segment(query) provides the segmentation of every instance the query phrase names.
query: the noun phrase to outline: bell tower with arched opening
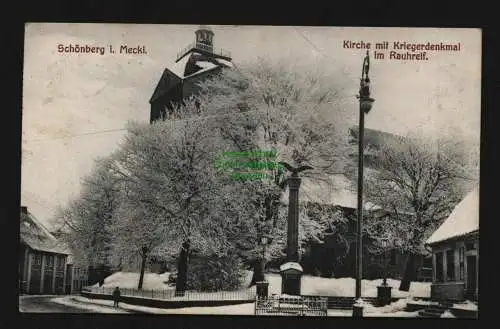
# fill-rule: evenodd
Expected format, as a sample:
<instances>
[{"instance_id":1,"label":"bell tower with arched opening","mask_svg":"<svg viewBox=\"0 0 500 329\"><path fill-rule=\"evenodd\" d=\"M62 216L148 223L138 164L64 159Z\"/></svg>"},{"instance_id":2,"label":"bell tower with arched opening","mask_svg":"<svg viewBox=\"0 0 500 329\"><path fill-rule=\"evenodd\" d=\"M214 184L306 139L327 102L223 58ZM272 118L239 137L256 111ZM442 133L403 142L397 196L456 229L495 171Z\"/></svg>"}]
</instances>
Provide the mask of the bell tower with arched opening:
<instances>
[{"instance_id":1,"label":"bell tower with arched opening","mask_svg":"<svg viewBox=\"0 0 500 329\"><path fill-rule=\"evenodd\" d=\"M199 49L204 50L210 53L213 53L213 42L214 32L209 28L204 26L200 26L195 32L196 40L196 48Z\"/></svg>"}]
</instances>

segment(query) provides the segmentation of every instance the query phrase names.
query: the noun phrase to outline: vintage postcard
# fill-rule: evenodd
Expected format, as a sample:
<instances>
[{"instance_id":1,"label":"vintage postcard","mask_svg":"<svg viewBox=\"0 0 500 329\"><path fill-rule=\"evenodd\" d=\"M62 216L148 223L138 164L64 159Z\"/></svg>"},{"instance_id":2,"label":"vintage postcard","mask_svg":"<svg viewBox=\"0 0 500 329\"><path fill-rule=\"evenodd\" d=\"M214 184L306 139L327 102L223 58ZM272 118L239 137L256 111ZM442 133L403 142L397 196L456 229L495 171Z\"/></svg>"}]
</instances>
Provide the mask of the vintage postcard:
<instances>
[{"instance_id":1,"label":"vintage postcard","mask_svg":"<svg viewBox=\"0 0 500 329\"><path fill-rule=\"evenodd\" d=\"M22 115L22 188L20 216L19 301L20 312L196 314L276 316L354 317L477 318L479 287L479 157L481 106L481 29L452 28L389 28L335 27L28 23L25 27Z\"/></svg>"}]
</instances>

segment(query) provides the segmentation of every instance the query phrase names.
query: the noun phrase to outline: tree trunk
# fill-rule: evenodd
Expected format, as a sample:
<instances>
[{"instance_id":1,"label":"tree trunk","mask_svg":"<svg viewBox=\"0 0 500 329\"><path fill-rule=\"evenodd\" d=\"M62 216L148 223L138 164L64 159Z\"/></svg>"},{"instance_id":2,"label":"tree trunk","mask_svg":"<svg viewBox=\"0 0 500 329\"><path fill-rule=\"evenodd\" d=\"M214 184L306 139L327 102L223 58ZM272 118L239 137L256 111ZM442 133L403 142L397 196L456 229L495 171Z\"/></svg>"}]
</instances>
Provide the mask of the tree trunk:
<instances>
[{"instance_id":1,"label":"tree trunk","mask_svg":"<svg viewBox=\"0 0 500 329\"><path fill-rule=\"evenodd\" d=\"M411 283L411 281L415 279L416 275L416 271L415 266L416 255L412 253L410 254L409 254L406 262L404 275L401 282L399 289L401 291L409 291Z\"/></svg>"},{"instance_id":2,"label":"tree trunk","mask_svg":"<svg viewBox=\"0 0 500 329\"><path fill-rule=\"evenodd\" d=\"M185 290L186 290L187 276L188 258L190 246L189 240L186 240L182 245L179 258L177 269L176 287L175 292L175 296L184 296Z\"/></svg>"},{"instance_id":3,"label":"tree trunk","mask_svg":"<svg viewBox=\"0 0 500 329\"><path fill-rule=\"evenodd\" d=\"M256 284L256 282L263 281L264 279L264 275L265 259L260 258L262 259L257 259L254 261L253 270L253 274L252 279L249 286L250 287Z\"/></svg>"},{"instance_id":4,"label":"tree trunk","mask_svg":"<svg viewBox=\"0 0 500 329\"><path fill-rule=\"evenodd\" d=\"M145 268L146 264L147 254L142 254L141 257L142 255L141 265L140 274L138 286L138 290L142 290L143 283L144 279Z\"/></svg>"}]
</instances>

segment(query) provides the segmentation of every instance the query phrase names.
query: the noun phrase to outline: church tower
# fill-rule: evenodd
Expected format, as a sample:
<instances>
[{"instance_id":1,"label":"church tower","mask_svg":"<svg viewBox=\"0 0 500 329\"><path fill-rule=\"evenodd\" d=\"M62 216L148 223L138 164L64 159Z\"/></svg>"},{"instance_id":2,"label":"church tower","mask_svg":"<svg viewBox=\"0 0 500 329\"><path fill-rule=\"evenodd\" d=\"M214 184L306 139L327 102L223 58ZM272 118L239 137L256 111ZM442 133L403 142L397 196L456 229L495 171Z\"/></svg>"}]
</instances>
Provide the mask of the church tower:
<instances>
[{"instance_id":1,"label":"church tower","mask_svg":"<svg viewBox=\"0 0 500 329\"><path fill-rule=\"evenodd\" d=\"M231 54L223 49L215 49L214 44L214 38L215 34L209 27L201 26L195 31L195 40L178 52L176 59L171 67L165 69L160 79L150 100L151 109L150 118L151 123L157 120L167 118L169 113L175 105L180 103L184 99L191 96L199 91L198 82L208 78L219 72L223 68L233 68Z\"/></svg>"}]
</instances>

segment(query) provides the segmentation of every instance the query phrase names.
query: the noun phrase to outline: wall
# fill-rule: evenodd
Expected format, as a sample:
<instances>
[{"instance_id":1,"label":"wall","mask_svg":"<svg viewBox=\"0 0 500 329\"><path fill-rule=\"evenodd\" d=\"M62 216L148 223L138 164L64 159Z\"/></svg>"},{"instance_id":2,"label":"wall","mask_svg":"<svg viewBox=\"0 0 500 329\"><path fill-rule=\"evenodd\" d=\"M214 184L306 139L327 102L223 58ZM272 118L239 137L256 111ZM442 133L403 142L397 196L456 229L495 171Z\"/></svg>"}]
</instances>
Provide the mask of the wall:
<instances>
[{"instance_id":1,"label":"wall","mask_svg":"<svg viewBox=\"0 0 500 329\"><path fill-rule=\"evenodd\" d=\"M23 285L21 292L31 294L59 294L64 293L65 268L66 259L66 255L47 253L29 249L26 250L25 267L22 281Z\"/></svg>"},{"instance_id":2,"label":"wall","mask_svg":"<svg viewBox=\"0 0 500 329\"><path fill-rule=\"evenodd\" d=\"M478 284L478 274L479 244L478 237L472 236L468 236L450 241L446 241L440 244L432 246L433 258L433 284L431 290L431 297L434 299L439 299L445 296L455 299L463 299L468 288L468 279L467 256L476 256L476 271L474 275L476 276L476 288L474 293L477 297L479 291ZM438 282L437 274L436 255L439 252L443 252L443 273L444 281ZM453 269L454 279L449 278L448 268L447 264L449 260L446 253L446 252L453 249L454 260ZM460 257L460 249L463 248L463 270L461 274ZM466 245L468 241L474 243L475 249L467 250Z\"/></svg>"},{"instance_id":3,"label":"wall","mask_svg":"<svg viewBox=\"0 0 500 329\"><path fill-rule=\"evenodd\" d=\"M29 278L29 282L28 293L32 294L36 294L40 293L42 264L42 256L40 252L35 251L31 251L28 256L31 257L31 274Z\"/></svg>"},{"instance_id":4,"label":"wall","mask_svg":"<svg viewBox=\"0 0 500 329\"><path fill-rule=\"evenodd\" d=\"M166 105L173 101L179 101L182 95L181 86L181 80L172 73L167 70L165 70L158 84L157 89L154 91L162 95L151 102L150 113L150 122L152 122L162 118L163 112Z\"/></svg>"},{"instance_id":5,"label":"wall","mask_svg":"<svg viewBox=\"0 0 500 329\"><path fill-rule=\"evenodd\" d=\"M464 300L465 284L460 282L447 282L443 283L433 283L431 286L431 296L432 300L455 300L460 301Z\"/></svg>"}]
</instances>

